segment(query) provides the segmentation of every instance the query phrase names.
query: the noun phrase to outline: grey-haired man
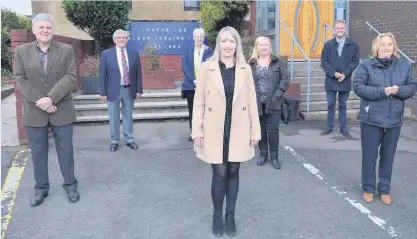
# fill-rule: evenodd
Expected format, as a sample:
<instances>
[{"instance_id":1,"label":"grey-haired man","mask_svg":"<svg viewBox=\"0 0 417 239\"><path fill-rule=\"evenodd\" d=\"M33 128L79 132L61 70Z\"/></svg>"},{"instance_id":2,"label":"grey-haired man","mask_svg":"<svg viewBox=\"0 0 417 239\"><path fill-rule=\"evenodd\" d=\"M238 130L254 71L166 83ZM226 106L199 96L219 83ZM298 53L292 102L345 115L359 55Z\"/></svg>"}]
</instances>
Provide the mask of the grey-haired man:
<instances>
[{"instance_id":1,"label":"grey-haired man","mask_svg":"<svg viewBox=\"0 0 417 239\"><path fill-rule=\"evenodd\" d=\"M53 134L61 172L64 179L63 187L66 191L69 202L76 203L80 197L77 191L78 182L74 174L73 131L73 124L76 118L71 92L76 88L76 70L74 52L73 48L68 45L52 40L54 28L54 21L50 15L42 13L35 16L32 21L33 32L37 39L33 42L24 44L16 48L15 59L15 78L23 96L23 123L26 127L29 143L31 150L34 171L35 185L35 194L31 201L31 206L39 206L48 195L50 187L48 175L48 131L50 127Z\"/></svg>"},{"instance_id":2,"label":"grey-haired man","mask_svg":"<svg viewBox=\"0 0 417 239\"><path fill-rule=\"evenodd\" d=\"M118 150L120 142L120 105L122 105L122 118L124 137L127 146L134 150L138 149L138 145L134 142L133 121L134 100L140 97L143 92L142 85L141 65L140 61L139 54L136 50L127 47L129 37L127 32L121 29L114 31L113 38L115 47L102 51L100 58L99 81L101 100L108 103L110 132L111 140L110 150L114 151Z\"/></svg>"}]
</instances>

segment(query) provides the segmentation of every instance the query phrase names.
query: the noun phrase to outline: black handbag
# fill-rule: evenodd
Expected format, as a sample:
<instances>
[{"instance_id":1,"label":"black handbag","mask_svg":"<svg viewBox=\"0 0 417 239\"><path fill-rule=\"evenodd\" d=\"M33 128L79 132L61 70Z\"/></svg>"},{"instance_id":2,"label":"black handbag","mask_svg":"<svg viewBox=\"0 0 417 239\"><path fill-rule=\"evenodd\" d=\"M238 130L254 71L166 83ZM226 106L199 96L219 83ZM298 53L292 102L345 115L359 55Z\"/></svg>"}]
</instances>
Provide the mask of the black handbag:
<instances>
[{"instance_id":1,"label":"black handbag","mask_svg":"<svg viewBox=\"0 0 417 239\"><path fill-rule=\"evenodd\" d=\"M284 97L283 97L281 105L281 118L284 123L284 124L288 124L291 118L291 106L287 99Z\"/></svg>"}]
</instances>

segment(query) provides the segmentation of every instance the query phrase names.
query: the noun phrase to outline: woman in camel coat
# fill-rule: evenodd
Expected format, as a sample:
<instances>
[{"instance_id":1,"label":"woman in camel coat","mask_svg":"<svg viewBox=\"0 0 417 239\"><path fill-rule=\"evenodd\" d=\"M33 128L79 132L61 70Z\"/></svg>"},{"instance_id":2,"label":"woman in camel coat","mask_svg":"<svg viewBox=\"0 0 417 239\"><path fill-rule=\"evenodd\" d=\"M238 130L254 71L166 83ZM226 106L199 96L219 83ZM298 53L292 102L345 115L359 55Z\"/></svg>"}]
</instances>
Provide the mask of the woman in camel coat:
<instances>
[{"instance_id":1,"label":"woman in camel coat","mask_svg":"<svg viewBox=\"0 0 417 239\"><path fill-rule=\"evenodd\" d=\"M230 237L236 234L234 215L239 185L239 173L240 163L248 160L254 157L255 153L254 147L261 138L260 126L258 113L256 93L251 68L246 64L242 50L241 40L239 35L233 27L225 27L218 33L215 51L212 58L201 65L198 78L194 101L192 128L192 137L195 143L195 150L198 158L212 165L213 174L211 191L214 209L213 216L213 225L212 229L215 236L221 236L224 230ZM223 225L223 203L226 196L226 207L225 220Z\"/></svg>"}]
</instances>

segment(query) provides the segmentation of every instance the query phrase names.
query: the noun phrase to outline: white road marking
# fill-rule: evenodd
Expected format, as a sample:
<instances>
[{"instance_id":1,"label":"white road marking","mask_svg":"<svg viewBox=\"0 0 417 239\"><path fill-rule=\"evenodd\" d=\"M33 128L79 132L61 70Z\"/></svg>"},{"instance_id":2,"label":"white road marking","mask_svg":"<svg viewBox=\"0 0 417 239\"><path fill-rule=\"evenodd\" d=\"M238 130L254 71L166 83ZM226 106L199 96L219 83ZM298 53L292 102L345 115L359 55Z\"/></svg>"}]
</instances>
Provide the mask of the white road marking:
<instances>
[{"instance_id":1,"label":"white road marking","mask_svg":"<svg viewBox=\"0 0 417 239\"><path fill-rule=\"evenodd\" d=\"M392 237L398 237L396 230L392 227L388 227L386 221L376 216L372 215L372 212L362 204L354 199L348 197L344 197L345 201L346 200L361 213L367 215L368 218L375 224L385 231ZM346 194L346 192L338 190L338 187L334 185L328 180L326 176L315 167L309 163L300 155L292 148L289 146L283 146L283 148L293 155L307 170L318 178L326 184L330 186L333 191L340 195Z\"/></svg>"}]
</instances>

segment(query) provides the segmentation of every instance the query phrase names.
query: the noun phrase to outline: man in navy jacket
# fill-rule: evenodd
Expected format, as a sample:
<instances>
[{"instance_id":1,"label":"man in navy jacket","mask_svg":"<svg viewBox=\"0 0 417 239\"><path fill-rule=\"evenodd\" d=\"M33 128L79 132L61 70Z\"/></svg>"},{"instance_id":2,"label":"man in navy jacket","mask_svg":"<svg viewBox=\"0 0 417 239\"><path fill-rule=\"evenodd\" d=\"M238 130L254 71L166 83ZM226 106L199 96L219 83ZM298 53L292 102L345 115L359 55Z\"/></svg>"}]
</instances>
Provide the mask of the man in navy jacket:
<instances>
[{"instance_id":1,"label":"man in navy jacket","mask_svg":"<svg viewBox=\"0 0 417 239\"><path fill-rule=\"evenodd\" d=\"M205 37L205 31L201 28L196 28L193 32L194 45L186 50L182 58L182 66L181 68L184 75L184 79L182 85L182 97L187 99L187 101L189 112L189 124L191 129L192 125L192 121L193 103L196 85L196 79L198 72L201 63L205 61L212 56L213 52L207 45L203 44ZM192 141L191 135L188 140Z\"/></svg>"},{"instance_id":2,"label":"man in navy jacket","mask_svg":"<svg viewBox=\"0 0 417 239\"><path fill-rule=\"evenodd\" d=\"M325 85L328 106L327 125L320 135L325 135L329 134L333 131L336 103L336 96L338 93L340 133L347 138L352 138L347 129L347 102L352 86L351 75L358 65L360 57L359 47L357 43L351 39L346 37L346 26L344 21L336 21L335 26L335 37L324 44L321 56L321 65L326 74Z\"/></svg>"},{"instance_id":3,"label":"man in navy jacket","mask_svg":"<svg viewBox=\"0 0 417 239\"><path fill-rule=\"evenodd\" d=\"M122 116L125 144L132 149L137 149L138 147L133 140L133 116L134 100L143 93L141 71L141 65L139 55L137 51L126 48L128 40L128 33L120 29L114 32L113 37L116 46L112 48L103 51L100 56L99 81L101 100L108 103L109 119L111 142L110 150L114 151L118 150L120 138L120 102L122 105Z\"/></svg>"}]
</instances>

